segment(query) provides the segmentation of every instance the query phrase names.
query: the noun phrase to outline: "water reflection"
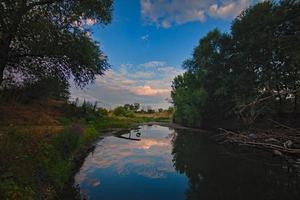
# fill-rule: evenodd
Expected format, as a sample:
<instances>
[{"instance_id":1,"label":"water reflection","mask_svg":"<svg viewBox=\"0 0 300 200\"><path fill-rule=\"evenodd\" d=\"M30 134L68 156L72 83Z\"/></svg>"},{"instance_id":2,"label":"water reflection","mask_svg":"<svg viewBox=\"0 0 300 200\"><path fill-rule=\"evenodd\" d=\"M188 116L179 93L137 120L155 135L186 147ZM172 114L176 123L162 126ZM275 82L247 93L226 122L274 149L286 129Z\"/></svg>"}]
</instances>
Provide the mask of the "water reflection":
<instances>
[{"instance_id":1,"label":"water reflection","mask_svg":"<svg viewBox=\"0 0 300 200\"><path fill-rule=\"evenodd\" d=\"M264 200L273 199L298 199L300 191L299 178L295 172L287 173L290 168L268 156L261 154L251 154L247 151L230 150L226 147L211 142L207 136L200 133L189 133L185 131L175 131L166 127L154 126L141 126L139 130L133 130L129 133L118 136L107 137L100 141L94 152L87 157L80 171L75 178L75 182L79 185L81 194L92 199L110 199L150 200L157 199L167 200L198 199L260 199Z\"/></svg>"},{"instance_id":2,"label":"water reflection","mask_svg":"<svg viewBox=\"0 0 300 200\"><path fill-rule=\"evenodd\" d=\"M287 167L277 160L267 155L261 155L258 157L257 153L241 152L237 154L237 149L233 152L231 152L223 146L219 146L214 144L206 137L196 134L186 134L179 132L173 142L173 149L174 163L176 168L180 173L184 173L189 179L189 187L186 193L186 199L246 199L257 199L266 200L270 199L287 200L298 199L300 195L300 184L299 175L295 172L287 173Z\"/></svg>"},{"instance_id":3,"label":"water reflection","mask_svg":"<svg viewBox=\"0 0 300 200\"><path fill-rule=\"evenodd\" d=\"M93 199L97 199L101 197L104 199L183 199L185 190L187 185L187 180L186 176L177 173L173 166L172 157L172 141L175 136L175 131L165 127L155 126L141 126L139 130L134 130L129 133L114 137L107 137L100 141L94 152L87 157L80 171L75 178L75 182L80 184L81 192Z\"/></svg>"}]
</instances>

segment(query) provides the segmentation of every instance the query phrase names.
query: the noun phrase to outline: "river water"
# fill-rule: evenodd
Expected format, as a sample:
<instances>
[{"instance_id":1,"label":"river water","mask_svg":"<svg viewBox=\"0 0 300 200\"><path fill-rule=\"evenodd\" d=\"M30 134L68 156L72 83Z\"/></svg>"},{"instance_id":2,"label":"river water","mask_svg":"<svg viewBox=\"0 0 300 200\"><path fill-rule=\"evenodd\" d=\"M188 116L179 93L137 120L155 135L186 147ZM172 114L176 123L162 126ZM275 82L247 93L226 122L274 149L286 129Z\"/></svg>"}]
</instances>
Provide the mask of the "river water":
<instances>
[{"instance_id":1,"label":"river water","mask_svg":"<svg viewBox=\"0 0 300 200\"><path fill-rule=\"evenodd\" d=\"M210 138L210 133L190 132L186 130L177 130L160 126L140 126L139 128L119 136L108 136L99 141L94 151L87 156L82 167L75 177L75 184L79 186L81 197L85 199L110 200L174 200L193 199L197 200L220 199L233 200L238 199L245 200L249 199L264 200L272 199L285 200L293 200L300 199L300 179L297 166L292 167L281 160L265 154L239 149L216 144Z\"/></svg>"}]
</instances>

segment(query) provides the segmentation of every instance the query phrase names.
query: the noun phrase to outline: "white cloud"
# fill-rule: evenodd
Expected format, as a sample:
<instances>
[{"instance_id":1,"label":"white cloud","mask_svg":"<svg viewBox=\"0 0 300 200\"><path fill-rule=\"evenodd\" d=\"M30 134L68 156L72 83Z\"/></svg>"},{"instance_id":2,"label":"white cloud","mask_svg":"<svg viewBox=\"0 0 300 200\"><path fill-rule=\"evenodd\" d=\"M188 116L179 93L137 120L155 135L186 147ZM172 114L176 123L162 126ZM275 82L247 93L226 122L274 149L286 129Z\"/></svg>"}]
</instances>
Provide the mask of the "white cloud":
<instances>
[{"instance_id":1,"label":"white cloud","mask_svg":"<svg viewBox=\"0 0 300 200\"><path fill-rule=\"evenodd\" d=\"M152 88L152 87L148 85L143 85L145 86L135 87L131 88L130 91L135 94L137 95L146 96L153 96L162 95L170 92L170 89L163 89L157 88L159 89Z\"/></svg>"},{"instance_id":2,"label":"white cloud","mask_svg":"<svg viewBox=\"0 0 300 200\"><path fill-rule=\"evenodd\" d=\"M147 34L142 36L141 35L141 40L146 41L148 41L149 37L149 35Z\"/></svg>"},{"instance_id":3,"label":"white cloud","mask_svg":"<svg viewBox=\"0 0 300 200\"><path fill-rule=\"evenodd\" d=\"M141 64L142 67L150 67L148 68L155 67L161 67L165 65L167 63L160 61L151 61Z\"/></svg>"},{"instance_id":4,"label":"white cloud","mask_svg":"<svg viewBox=\"0 0 300 200\"><path fill-rule=\"evenodd\" d=\"M233 2L223 5L214 4L209 7L209 14L212 16L223 18L233 17L239 15L241 12L243 10L249 6L251 2L250 0L241 0L237 2Z\"/></svg>"},{"instance_id":5,"label":"white cloud","mask_svg":"<svg viewBox=\"0 0 300 200\"><path fill-rule=\"evenodd\" d=\"M148 79L153 77L155 75L151 72L147 72L139 71L137 72L128 74L128 77L134 79Z\"/></svg>"},{"instance_id":6,"label":"white cloud","mask_svg":"<svg viewBox=\"0 0 300 200\"><path fill-rule=\"evenodd\" d=\"M235 17L240 14L241 11L248 7L248 6L262 0L198 0L140 0L141 8L141 13L144 20L148 23L157 25L159 27L168 28L174 25L182 24L190 22L197 21L204 22L208 17L212 17L226 19Z\"/></svg>"},{"instance_id":7,"label":"white cloud","mask_svg":"<svg viewBox=\"0 0 300 200\"><path fill-rule=\"evenodd\" d=\"M132 103L137 102L146 105L150 105L155 108L162 107L167 108L170 104L165 100L170 98L171 84L174 77L184 72L182 70L171 66L167 66L165 62L159 61L151 61L135 66L128 64L121 65L118 69L114 69L106 72L106 74L102 77L98 76L95 81L95 83L84 90L85 91L72 87L71 94L74 100L77 96L83 101L84 99L93 102L98 101L102 102L101 106L109 107L113 107L127 103Z\"/></svg>"}]
</instances>

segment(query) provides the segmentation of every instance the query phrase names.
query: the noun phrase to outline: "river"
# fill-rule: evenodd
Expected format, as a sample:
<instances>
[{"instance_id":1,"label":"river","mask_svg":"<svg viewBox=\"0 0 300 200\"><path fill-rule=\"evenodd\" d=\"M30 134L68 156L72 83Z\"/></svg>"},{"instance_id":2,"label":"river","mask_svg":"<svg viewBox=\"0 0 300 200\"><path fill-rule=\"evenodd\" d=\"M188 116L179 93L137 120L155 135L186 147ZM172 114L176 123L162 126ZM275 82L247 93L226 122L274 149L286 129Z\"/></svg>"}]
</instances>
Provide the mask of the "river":
<instances>
[{"instance_id":1,"label":"river","mask_svg":"<svg viewBox=\"0 0 300 200\"><path fill-rule=\"evenodd\" d=\"M80 170L75 176L75 184L79 186L81 197L85 199L122 200L151 200L218 199L232 200L237 199L245 200L249 199L264 200L272 199L285 200L294 200L300 198L300 186L299 169L296 163L294 167L279 159L262 152L256 152L216 144L210 137L209 133L193 132L185 130L175 130L171 128L159 126L149 126L145 125L119 136L108 136L98 142L95 150L87 156Z\"/></svg>"}]
</instances>

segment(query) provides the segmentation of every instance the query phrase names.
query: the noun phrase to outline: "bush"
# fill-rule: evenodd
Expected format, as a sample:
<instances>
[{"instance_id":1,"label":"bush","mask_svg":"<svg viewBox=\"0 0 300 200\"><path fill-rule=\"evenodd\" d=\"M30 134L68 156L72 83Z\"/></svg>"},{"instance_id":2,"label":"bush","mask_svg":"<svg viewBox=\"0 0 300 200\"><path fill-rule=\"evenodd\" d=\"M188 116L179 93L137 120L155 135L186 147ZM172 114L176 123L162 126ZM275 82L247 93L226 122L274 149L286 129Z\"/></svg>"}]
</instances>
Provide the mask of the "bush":
<instances>
[{"instance_id":1,"label":"bush","mask_svg":"<svg viewBox=\"0 0 300 200\"><path fill-rule=\"evenodd\" d=\"M38 100L43 101L47 99L67 100L68 99L70 94L69 89L69 85L67 81L61 81L56 79L52 77L45 77L45 78L38 80L34 82L25 82L24 85L20 86L11 85L7 86L0 90L0 101L14 101L22 103L30 103L34 100Z\"/></svg>"},{"instance_id":2,"label":"bush","mask_svg":"<svg viewBox=\"0 0 300 200\"><path fill-rule=\"evenodd\" d=\"M104 108L99 108L97 109L97 113L98 113L100 117L107 116L108 116L108 110Z\"/></svg>"},{"instance_id":3,"label":"bush","mask_svg":"<svg viewBox=\"0 0 300 200\"><path fill-rule=\"evenodd\" d=\"M121 106L118 107L113 110L113 114L116 116L132 117L134 117L134 112L126 109L127 108L125 108Z\"/></svg>"},{"instance_id":4,"label":"bush","mask_svg":"<svg viewBox=\"0 0 300 200\"><path fill-rule=\"evenodd\" d=\"M69 158L74 151L79 148L80 142L80 133L78 132L73 132L72 129L68 129L64 131L56 136L53 140L53 145L55 149L59 152L61 156L65 159Z\"/></svg>"},{"instance_id":5,"label":"bush","mask_svg":"<svg viewBox=\"0 0 300 200\"><path fill-rule=\"evenodd\" d=\"M90 125L86 127L84 134L84 140L85 144L87 142L91 142L96 140L98 136L98 132L93 125Z\"/></svg>"},{"instance_id":6,"label":"bush","mask_svg":"<svg viewBox=\"0 0 300 200\"><path fill-rule=\"evenodd\" d=\"M33 199L35 193L32 188L33 188L33 184L27 184L33 182L33 175L35 171L32 165L34 159L32 156L33 152L32 145L34 142L30 136L16 132L15 130L10 130L6 135L1 136L0 145L0 199Z\"/></svg>"},{"instance_id":7,"label":"bush","mask_svg":"<svg viewBox=\"0 0 300 200\"><path fill-rule=\"evenodd\" d=\"M95 121L100 117L102 117L101 112L103 115L105 111L103 110L99 112L97 108L96 110L97 104L93 104L90 102L85 101L81 104L83 105L78 105L78 101L76 99L76 102L74 102L65 106L65 113L67 118L78 119L84 119L87 121L85 122Z\"/></svg>"}]
</instances>

